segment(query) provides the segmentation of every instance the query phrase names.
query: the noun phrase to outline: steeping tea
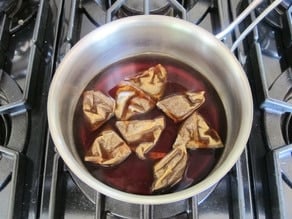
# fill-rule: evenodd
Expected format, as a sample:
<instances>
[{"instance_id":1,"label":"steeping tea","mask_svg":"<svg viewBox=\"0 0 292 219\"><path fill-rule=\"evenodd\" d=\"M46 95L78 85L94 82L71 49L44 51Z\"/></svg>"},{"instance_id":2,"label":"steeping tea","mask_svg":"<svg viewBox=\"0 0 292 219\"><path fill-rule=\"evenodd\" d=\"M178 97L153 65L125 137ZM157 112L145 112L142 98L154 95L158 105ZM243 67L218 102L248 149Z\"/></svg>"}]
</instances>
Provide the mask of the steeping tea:
<instances>
[{"instance_id":1,"label":"steeping tea","mask_svg":"<svg viewBox=\"0 0 292 219\"><path fill-rule=\"evenodd\" d=\"M168 115L171 107L174 103L168 103L164 100L172 96L180 105L184 104L183 97L189 95L200 98L196 107L188 107L198 113L199 123L210 128L210 134L214 136L214 132L218 133L224 143L226 135L226 115L221 100L212 85L197 71L185 64L169 57L145 55L122 60L110 66L93 78L84 91L94 90L102 93L115 100L117 106L117 95L122 103L134 103L135 112L142 111L139 113L125 114L124 109L106 120L102 126L95 130L89 128L82 110L83 96L79 101L75 112L73 124L75 143L83 161L97 137L101 135L103 130L110 130L121 137L132 152L117 165L105 166L90 162L85 162L85 167L99 180L119 190L137 194L161 194L181 190L198 182L208 175L218 160L223 149L186 147L186 149L174 149L173 146L184 123L192 113L187 111L186 115L178 120ZM173 177L174 183L166 184L166 186L158 189L153 189L153 184L159 174L153 173L161 160L170 153L174 154L178 150L183 151L184 167L178 166L179 177ZM143 72L149 75L150 73L146 70L161 65L167 71L167 77L163 83L159 83L157 90L151 92L151 86L138 86L144 76ZM136 124L143 134L132 141L126 138L132 134L125 131L125 126L131 121L132 127ZM140 105L138 98L133 102L133 94L149 101L146 111L140 110L145 105ZM131 81L134 82L134 89L125 90L124 86L132 86ZM163 101L164 107L157 107L159 100ZM119 90L123 84L123 94L119 96ZM143 132L141 123L145 124L145 133ZM170 106L167 113L162 110ZM174 111L180 115L179 107ZM160 121L157 126L154 121ZM199 138L206 138L202 134ZM155 98L150 97L155 93ZM140 78L137 79L137 73Z\"/></svg>"}]
</instances>

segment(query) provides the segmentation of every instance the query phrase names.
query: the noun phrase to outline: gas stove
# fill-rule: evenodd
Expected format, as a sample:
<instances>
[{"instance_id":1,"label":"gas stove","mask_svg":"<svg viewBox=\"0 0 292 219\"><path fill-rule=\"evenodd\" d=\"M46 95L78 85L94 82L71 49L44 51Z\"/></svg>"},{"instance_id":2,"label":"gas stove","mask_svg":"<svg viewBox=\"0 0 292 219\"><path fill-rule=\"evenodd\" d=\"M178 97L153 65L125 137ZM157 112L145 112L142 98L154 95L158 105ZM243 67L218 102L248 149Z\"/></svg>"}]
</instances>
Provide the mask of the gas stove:
<instances>
[{"instance_id":1,"label":"gas stove","mask_svg":"<svg viewBox=\"0 0 292 219\"><path fill-rule=\"evenodd\" d=\"M289 204L292 200L292 61L291 57L292 43L292 9L290 1L284 1L277 9L270 13L236 49L235 54L246 72L252 89L254 101L254 120L249 140L245 150L236 164L225 177L212 187L196 196L178 202L161 205L141 205L122 202L103 195L93 190L77 178L66 166L56 150L48 129L46 111L49 86L55 70L65 55L79 39L91 31L109 22L128 16L144 14L158 14L177 17L198 25L215 34L226 27L249 4L250 0L165 0L159 1L133 0L41 0L15 1L11 0L0 4L0 201L0 218L182 218L289 218L292 214ZM265 0L255 11L230 34L222 40L229 48L247 26L273 1Z\"/></svg>"}]
</instances>

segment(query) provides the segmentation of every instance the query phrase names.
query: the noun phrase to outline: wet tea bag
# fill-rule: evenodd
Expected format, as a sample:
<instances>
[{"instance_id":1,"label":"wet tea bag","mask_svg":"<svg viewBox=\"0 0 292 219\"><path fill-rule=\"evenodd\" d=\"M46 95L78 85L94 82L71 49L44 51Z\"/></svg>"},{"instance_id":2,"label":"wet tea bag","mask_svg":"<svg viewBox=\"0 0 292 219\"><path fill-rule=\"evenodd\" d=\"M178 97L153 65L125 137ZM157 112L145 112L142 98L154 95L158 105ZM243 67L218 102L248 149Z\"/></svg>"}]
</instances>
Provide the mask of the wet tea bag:
<instances>
[{"instance_id":1,"label":"wet tea bag","mask_svg":"<svg viewBox=\"0 0 292 219\"><path fill-rule=\"evenodd\" d=\"M167 72L165 68L160 64L157 64L157 65L137 74L136 76L125 79L125 81L127 81L131 84L147 93L149 95L156 100L158 100L163 96L167 80Z\"/></svg>"},{"instance_id":2,"label":"wet tea bag","mask_svg":"<svg viewBox=\"0 0 292 219\"><path fill-rule=\"evenodd\" d=\"M159 108L168 116L175 122L179 122L183 120L202 105L205 101L205 91L195 92L188 91L180 94L176 94L166 97L161 100L156 104L158 108Z\"/></svg>"},{"instance_id":3,"label":"wet tea bag","mask_svg":"<svg viewBox=\"0 0 292 219\"><path fill-rule=\"evenodd\" d=\"M206 148L219 148L224 147L220 137L217 132L213 129L209 127L209 126L205 120L198 112L194 112L190 117L185 120L179 131L175 142L173 147L184 145L187 146L185 147L191 149Z\"/></svg>"},{"instance_id":4,"label":"wet tea bag","mask_svg":"<svg viewBox=\"0 0 292 219\"><path fill-rule=\"evenodd\" d=\"M91 131L92 130L93 131L97 129L114 115L115 104L115 100L99 91L89 90L90 91L85 91L83 94L83 104L82 106L84 115L86 120L89 125Z\"/></svg>"},{"instance_id":5,"label":"wet tea bag","mask_svg":"<svg viewBox=\"0 0 292 219\"><path fill-rule=\"evenodd\" d=\"M185 170L186 169L187 161L188 157L186 149L183 145L174 148L164 157L154 165L154 181L152 185L152 191L156 191L164 188L171 187L178 183L182 178Z\"/></svg>"},{"instance_id":6,"label":"wet tea bag","mask_svg":"<svg viewBox=\"0 0 292 219\"><path fill-rule=\"evenodd\" d=\"M118 164L125 160L131 153L131 150L127 144L121 139L117 133L112 130L104 130L106 131L102 131L100 135L95 139L92 145L88 151L87 152L84 158L85 161L97 164L104 166L113 166Z\"/></svg>"},{"instance_id":7,"label":"wet tea bag","mask_svg":"<svg viewBox=\"0 0 292 219\"><path fill-rule=\"evenodd\" d=\"M118 119L123 120L127 120L133 116L145 113L154 108L155 104L155 101L148 95L141 90L138 89L128 84L120 84L117 88L115 95L116 101L116 105L115 114Z\"/></svg>"},{"instance_id":8,"label":"wet tea bag","mask_svg":"<svg viewBox=\"0 0 292 219\"><path fill-rule=\"evenodd\" d=\"M124 138L128 143L129 144L134 143L134 145L137 145L135 150L137 155L140 159L145 159L145 154L154 147L160 136L165 127L165 121L163 116L157 118L148 120L138 120L122 121L118 121L116 122L116 126Z\"/></svg>"}]
</instances>

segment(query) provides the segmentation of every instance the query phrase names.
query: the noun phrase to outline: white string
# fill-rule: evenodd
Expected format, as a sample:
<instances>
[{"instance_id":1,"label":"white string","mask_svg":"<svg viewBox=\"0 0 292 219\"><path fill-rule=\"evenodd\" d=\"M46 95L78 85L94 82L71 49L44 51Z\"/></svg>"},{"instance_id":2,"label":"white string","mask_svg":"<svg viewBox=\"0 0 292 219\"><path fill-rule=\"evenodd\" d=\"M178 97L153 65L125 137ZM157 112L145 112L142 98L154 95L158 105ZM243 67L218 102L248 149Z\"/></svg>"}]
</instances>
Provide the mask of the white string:
<instances>
[{"instance_id":1,"label":"white string","mask_svg":"<svg viewBox=\"0 0 292 219\"><path fill-rule=\"evenodd\" d=\"M239 16L231 23L222 31L216 35L216 39L217 38L221 40L222 39L235 28L238 24L254 10L263 0L253 0L249 5L243 12L241 12Z\"/></svg>"},{"instance_id":2,"label":"white string","mask_svg":"<svg viewBox=\"0 0 292 219\"><path fill-rule=\"evenodd\" d=\"M233 44L231 48L232 53L237 47L238 47L240 43L253 29L262 19L266 16L275 8L283 1L281 0L276 0L270 5L247 27L241 34Z\"/></svg>"}]
</instances>

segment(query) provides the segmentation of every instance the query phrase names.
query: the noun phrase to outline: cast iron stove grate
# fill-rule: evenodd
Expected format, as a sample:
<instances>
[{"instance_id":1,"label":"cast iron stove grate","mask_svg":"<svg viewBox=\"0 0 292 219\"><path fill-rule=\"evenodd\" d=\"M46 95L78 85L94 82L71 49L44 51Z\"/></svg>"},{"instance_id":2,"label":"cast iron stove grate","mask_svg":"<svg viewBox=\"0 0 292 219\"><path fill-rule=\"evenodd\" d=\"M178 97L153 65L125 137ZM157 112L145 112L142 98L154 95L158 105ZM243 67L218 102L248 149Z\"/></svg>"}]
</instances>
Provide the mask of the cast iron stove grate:
<instances>
[{"instance_id":1,"label":"cast iron stove grate","mask_svg":"<svg viewBox=\"0 0 292 219\"><path fill-rule=\"evenodd\" d=\"M291 199L291 168L285 164L291 164L291 74L291 6L281 14L280 26L275 27L268 19L256 28L253 35L241 45L236 52L239 60L245 69L250 80L255 100L255 114L254 125L247 148L231 171L213 188L207 192L175 204L161 206L137 205L117 201L91 190L70 172L59 156L51 139L47 127L46 102L50 81L57 66L67 52L79 39L92 30L110 21L137 11L132 10L132 5L126 5L124 0L111 1L91 0L32 0L25 3L29 5L25 11L18 11L19 18L5 12L0 13L0 128L0 217L7 218L213 218L285 218ZM153 9L143 1L143 13L160 13L185 19L206 29L215 34L228 25L237 14L239 9L246 7L248 0L200 0L178 1L170 0ZM223 40L229 47L245 26L241 25L229 36ZM12 91L18 95L9 95ZM251 15L252 21L256 14Z\"/></svg>"}]
</instances>

